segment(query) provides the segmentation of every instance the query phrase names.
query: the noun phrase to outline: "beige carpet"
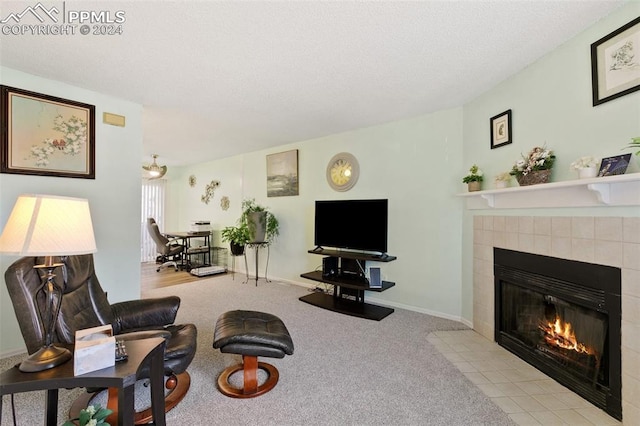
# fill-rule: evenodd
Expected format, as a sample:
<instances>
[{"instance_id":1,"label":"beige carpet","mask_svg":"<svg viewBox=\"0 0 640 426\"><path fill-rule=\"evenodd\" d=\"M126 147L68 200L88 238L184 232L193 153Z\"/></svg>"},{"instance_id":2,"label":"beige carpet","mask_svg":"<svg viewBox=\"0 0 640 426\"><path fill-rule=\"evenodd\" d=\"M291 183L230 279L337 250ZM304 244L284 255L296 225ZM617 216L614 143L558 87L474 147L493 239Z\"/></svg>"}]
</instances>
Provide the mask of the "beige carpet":
<instances>
[{"instance_id":1,"label":"beige carpet","mask_svg":"<svg viewBox=\"0 0 640 426\"><path fill-rule=\"evenodd\" d=\"M167 414L167 424L172 425L202 424L239 425L509 425L515 424L426 339L430 333L439 330L467 329L463 324L418 313L398 309L380 322L350 317L318 308L297 300L309 290L298 286L260 281L257 288L254 283L242 284L242 276L221 275L177 286L145 291L144 297L180 295L182 303L178 316L179 322L193 322L198 328L198 351L189 371L192 377L191 390L180 404ZM214 323L220 314L233 309L257 310L276 314L287 325L295 344L295 353L282 359L262 359L275 365L280 370L280 381L271 392L254 399L234 399L223 396L216 388L216 378L223 369L241 361L241 356L220 353L212 348ZM42 423L42 406L37 405L42 398L24 394L16 396L19 424ZM61 391L60 409L63 413L79 390ZM2 425L10 425L10 402L5 396ZM8 368L7 359L0 366Z\"/></svg>"}]
</instances>

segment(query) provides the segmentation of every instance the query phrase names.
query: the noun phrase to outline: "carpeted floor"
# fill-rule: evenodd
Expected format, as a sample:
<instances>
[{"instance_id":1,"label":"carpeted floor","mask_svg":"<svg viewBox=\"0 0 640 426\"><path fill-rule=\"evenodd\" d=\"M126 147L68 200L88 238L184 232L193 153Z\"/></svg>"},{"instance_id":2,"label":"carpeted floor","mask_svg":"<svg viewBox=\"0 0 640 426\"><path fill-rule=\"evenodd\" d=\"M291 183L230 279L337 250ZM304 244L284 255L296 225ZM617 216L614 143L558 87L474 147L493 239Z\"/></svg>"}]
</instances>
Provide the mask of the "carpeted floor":
<instances>
[{"instance_id":1,"label":"carpeted floor","mask_svg":"<svg viewBox=\"0 0 640 426\"><path fill-rule=\"evenodd\" d=\"M509 417L474 385L426 339L433 331L467 329L459 323L405 310L398 310L380 322L356 318L335 313L309 305L297 299L309 290L298 286L260 281L257 287L224 274L181 285L146 291L143 297L180 296L182 301L177 322L192 322L198 327L198 351L189 371L192 378L191 389L183 401L166 415L168 425L203 424L248 425L513 425ZM281 318L288 327L295 345L295 353L282 359L262 359L280 369L280 381L272 391L257 398L247 399L234 399L223 396L216 388L216 378L225 367L242 361L240 356L222 353L212 348L214 323L220 314L233 309L257 310L271 313ZM42 408L30 398L16 395L19 424L42 423ZM61 392L60 410L64 412L79 390ZM5 396L2 425L10 425L9 400ZM6 358L0 365L4 369L11 365Z\"/></svg>"}]
</instances>

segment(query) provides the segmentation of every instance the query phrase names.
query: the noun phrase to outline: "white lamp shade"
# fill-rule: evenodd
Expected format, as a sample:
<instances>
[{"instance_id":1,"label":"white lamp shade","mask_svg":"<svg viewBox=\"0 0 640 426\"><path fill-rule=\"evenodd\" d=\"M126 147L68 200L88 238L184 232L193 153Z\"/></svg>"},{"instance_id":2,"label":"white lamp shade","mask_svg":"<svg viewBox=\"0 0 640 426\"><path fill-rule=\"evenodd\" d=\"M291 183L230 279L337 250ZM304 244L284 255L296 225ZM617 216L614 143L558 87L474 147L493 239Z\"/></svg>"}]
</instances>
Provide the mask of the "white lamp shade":
<instances>
[{"instance_id":1,"label":"white lamp shade","mask_svg":"<svg viewBox=\"0 0 640 426\"><path fill-rule=\"evenodd\" d=\"M25 256L60 256L93 253L97 251L93 230L88 200L75 198L46 195L29 195L22 195L18 198L0 238L0 252Z\"/></svg>"}]
</instances>

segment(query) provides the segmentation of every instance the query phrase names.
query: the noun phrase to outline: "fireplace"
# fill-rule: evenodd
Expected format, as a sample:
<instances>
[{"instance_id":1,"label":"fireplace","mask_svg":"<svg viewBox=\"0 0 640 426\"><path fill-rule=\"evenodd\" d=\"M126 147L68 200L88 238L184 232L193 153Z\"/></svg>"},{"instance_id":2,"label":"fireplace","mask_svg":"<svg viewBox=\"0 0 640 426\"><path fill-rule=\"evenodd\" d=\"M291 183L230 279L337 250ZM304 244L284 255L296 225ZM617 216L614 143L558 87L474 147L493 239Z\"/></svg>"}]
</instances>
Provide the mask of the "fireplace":
<instances>
[{"instance_id":1,"label":"fireplace","mask_svg":"<svg viewBox=\"0 0 640 426\"><path fill-rule=\"evenodd\" d=\"M495 311L495 338L496 342L619 420L622 420L621 393L621 272L619 268L502 249L494 247Z\"/></svg>"}]
</instances>

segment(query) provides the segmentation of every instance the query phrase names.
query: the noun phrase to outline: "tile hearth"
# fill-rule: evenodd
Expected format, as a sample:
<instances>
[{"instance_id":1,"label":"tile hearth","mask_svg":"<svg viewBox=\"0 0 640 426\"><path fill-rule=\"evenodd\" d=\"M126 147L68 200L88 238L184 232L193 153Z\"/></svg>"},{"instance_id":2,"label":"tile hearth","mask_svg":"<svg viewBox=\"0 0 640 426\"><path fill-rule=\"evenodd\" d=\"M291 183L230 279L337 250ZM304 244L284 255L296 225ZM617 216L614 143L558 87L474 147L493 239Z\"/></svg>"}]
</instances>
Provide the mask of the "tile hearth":
<instances>
[{"instance_id":1,"label":"tile hearth","mask_svg":"<svg viewBox=\"0 0 640 426\"><path fill-rule=\"evenodd\" d=\"M430 334L427 339L473 383L480 389L518 425L621 425L622 423L547 376L505 349L472 330L462 331L441 331Z\"/></svg>"}]
</instances>

